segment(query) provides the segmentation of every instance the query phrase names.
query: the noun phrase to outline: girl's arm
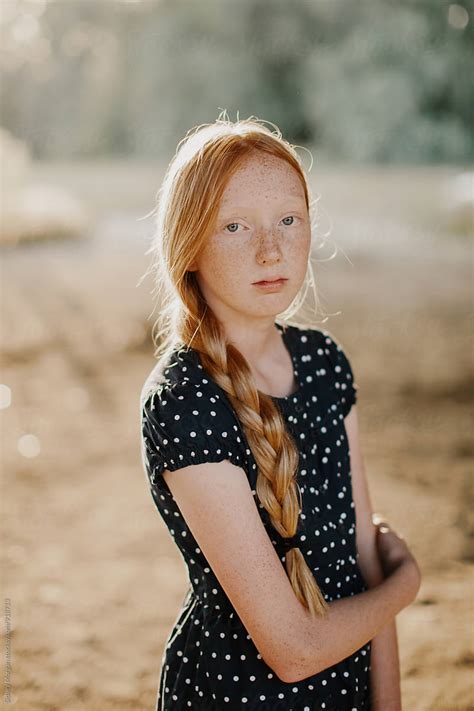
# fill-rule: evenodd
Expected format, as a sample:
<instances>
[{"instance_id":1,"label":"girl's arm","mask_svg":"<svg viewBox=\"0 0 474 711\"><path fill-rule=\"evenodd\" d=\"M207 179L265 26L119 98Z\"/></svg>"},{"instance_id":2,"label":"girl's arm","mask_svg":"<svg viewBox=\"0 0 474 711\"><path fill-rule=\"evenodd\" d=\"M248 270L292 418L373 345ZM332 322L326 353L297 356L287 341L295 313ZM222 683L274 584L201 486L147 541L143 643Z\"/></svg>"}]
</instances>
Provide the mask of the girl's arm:
<instances>
[{"instance_id":1,"label":"girl's arm","mask_svg":"<svg viewBox=\"0 0 474 711\"><path fill-rule=\"evenodd\" d=\"M372 588L380 584L384 577L377 552L376 539L376 528L372 520L372 506L361 450L356 406L353 405L345 421L351 455L351 465L353 496L356 510L356 538L359 557L359 567L368 587ZM372 639L371 652L371 675L372 703L374 711L401 711L400 667L395 617Z\"/></svg>"},{"instance_id":2,"label":"girl's arm","mask_svg":"<svg viewBox=\"0 0 474 711\"><path fill-rule=\"evenodd\" d=\"M388 538L402 554L393 570L377 587L329 603L329 611L321 618L312 619L308 609L300 604L260 517L245 470L227 461L187 466L172 472L164 470L163 476L195 539L265 662L271 667L283 682L295 682L315 674L344 659L370 640L400 611L414 600L419 586L416 564L404 542Z\"/></svg>"}]
</instances>

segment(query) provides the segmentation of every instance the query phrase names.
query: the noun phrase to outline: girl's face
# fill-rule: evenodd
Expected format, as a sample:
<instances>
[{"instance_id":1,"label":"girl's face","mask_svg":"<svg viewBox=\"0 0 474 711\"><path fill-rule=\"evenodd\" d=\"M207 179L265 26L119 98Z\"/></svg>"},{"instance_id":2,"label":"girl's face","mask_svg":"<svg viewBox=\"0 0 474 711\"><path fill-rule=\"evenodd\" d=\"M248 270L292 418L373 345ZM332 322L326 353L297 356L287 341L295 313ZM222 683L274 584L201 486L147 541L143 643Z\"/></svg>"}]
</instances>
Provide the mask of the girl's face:
<instances>
[{"instance_id":1,"label":"girl's face","mask_svg":"<svg viewBox=\"0 0 474 711\"><path fill-rule=\"evenodd\" d=\"M202 251L190 270L197 272L196 276L204 297L220 321L225 324L236 323L246 324L250 321L260 322L264 316L273 318L289 306L300 289L306 274L311 243L311 227L302 184L295 170L283 160L261 152L257 152L247 158L230 180L223 194L216 223ZM287 280L281 288L267 292L254 284L259 281L280 278Z\"/></svg>"}]
</instances>

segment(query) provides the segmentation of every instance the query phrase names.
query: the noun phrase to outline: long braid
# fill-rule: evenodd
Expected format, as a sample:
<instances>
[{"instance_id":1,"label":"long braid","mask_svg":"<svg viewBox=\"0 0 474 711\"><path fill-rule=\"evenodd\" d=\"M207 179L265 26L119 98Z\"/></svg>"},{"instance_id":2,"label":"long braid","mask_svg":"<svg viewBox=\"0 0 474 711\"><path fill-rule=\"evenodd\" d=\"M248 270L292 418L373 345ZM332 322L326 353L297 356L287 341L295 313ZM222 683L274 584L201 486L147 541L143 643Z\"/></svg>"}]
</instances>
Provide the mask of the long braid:
<instances>
[{"instance_id":1,"label":"long braid","mask_svg":"<svg viewBox=\"0 0 474 711\"><path fill-rule=\"evenodd\" d=\"M185 333L191 331L191 322L200 322L199 330L192 328L195 335L192 346L199 351L202 365L217 384L227 395L243 428L258 469L256 491L259 501L268 513L273 526L282 538L292 538L296 534L301 508L301 496L296 479L299 456L298 449L286 428L281 412L271 398L257 390L248 363L238 349L226 341L219 324L212 311L206 308L206 313L196 319L188 318L183 325ZM299 548L293 547L286 552L285 559L286 571L295 593L302 604L315 616L322 616L327 608L327 604L316 581Z\"/></svg>"}]
</instances>

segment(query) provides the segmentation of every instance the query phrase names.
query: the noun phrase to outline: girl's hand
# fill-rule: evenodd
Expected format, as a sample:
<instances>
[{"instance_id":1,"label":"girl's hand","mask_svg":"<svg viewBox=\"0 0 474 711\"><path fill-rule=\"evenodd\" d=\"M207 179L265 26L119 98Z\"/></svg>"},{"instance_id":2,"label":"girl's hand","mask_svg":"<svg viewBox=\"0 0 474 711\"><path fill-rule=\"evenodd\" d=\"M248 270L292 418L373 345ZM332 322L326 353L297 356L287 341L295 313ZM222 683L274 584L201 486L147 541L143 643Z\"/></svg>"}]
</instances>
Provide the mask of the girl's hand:
<instances>
[{"instance_id":1,"label":"girl's hand","mask_svg":"<svg viewBox=\"0 0 474 711\"><path fill-rule=\"evenodd\" d=\"M396 532L380 514L373 513L372 520L377 529L377 537L376 539L379 558L383 571L385 577L387 577L396 569L402 565L410 566L413 569L414 577L418 579L418 590L421 582L421 575L416 561L405 541L402 535Z\"/></svg>"}]
</instances>

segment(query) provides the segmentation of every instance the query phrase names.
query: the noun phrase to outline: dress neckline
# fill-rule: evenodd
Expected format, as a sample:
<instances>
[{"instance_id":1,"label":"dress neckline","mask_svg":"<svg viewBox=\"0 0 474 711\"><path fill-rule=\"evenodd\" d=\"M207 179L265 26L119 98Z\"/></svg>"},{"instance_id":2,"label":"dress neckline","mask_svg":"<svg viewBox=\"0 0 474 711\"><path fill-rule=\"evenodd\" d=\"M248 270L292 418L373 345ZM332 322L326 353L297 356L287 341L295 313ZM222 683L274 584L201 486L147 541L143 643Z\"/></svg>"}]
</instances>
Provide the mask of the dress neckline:
<instances>
[{"instance_id":1,"label":"dress neckline","mask_svg":"<svg viewBox=\"0 0 474 711\"><path fill-rule=\"evenodd\" d=\"M262 393L281 405L285 405L291 401L295 402L302 395L303 389L303 383L300 375L299 368L298 354L296 350L294 334L295 327L287 324L284 326L274 321L274 326L280 333L285 347L290 356L293 367L293 371L294 379L297 383L297 387L295 391L286 396L275 396L264 393ZM178 355L184 352L192 355L196 360L200 364L200 357L199 352L192 347L181 344L176 348Z\"/></svg>"}]
</instances>

